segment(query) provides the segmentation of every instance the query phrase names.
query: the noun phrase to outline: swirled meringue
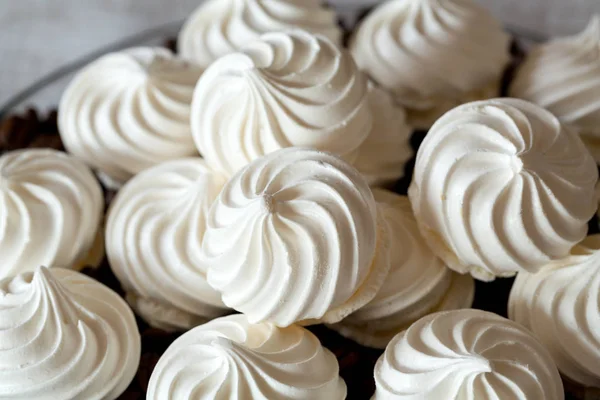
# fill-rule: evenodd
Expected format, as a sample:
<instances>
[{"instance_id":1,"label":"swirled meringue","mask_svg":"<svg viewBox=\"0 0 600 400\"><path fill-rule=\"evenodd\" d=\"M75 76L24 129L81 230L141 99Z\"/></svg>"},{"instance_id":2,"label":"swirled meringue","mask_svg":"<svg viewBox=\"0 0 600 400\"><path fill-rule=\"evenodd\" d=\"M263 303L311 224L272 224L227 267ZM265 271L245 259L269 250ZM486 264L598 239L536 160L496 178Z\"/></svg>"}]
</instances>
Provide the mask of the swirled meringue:
<instances>
[{"instance_id":1,"label":"swirled meringue","mask_svg":"<svg viewBox=\"0 0 600 400\"><path fill-rule=\"evenodd\" d=\"M407 330L397 335L390 343L376 365L375 370L376 391L373 400L402 399L436 400L440 399L485 400L500 399L523 400L541 399L548 400L564 400L564 393L559 373L546 349L523 327L511 321L494 314L477 310L455 310L429 315L416 322Z\"/></svg>"},{"instance_id":2,"label":"swirled meringue","mask_svg":"<svg viewBox=\"0 0 600 400\"><path fill-rule=\"evenodd\" d=\"M301 31L266 34L240 52L223 57L210 66L199 81L194 94L191 123L193 136L199 150L212 167L230 176L255 159L277 150L293 146L310 147L340 155L350 161L356 157L359 148L369 135L373 123L366 76L357 69L350 54L326 39Z\"/></svg>"},{"instance_id":3,"label":"swirled meringue","mask_svg":"<svg viewBox=\"0 0 600 400\"><path fill-rule=\"evenodd\" d=\"M98 266L104 254L102 239L102 232L100 228L104 202L100 186L93 174L82 162L62 152L52 150L30 149L5 153L0 158L0 279L33 270L40 265L56 265L70 268L79 269L86 265Z\"/></svg>"},{"instance_id":4,"label":"swirled meringue","mask_svg":"<svg viewBox=\"0 0 600 400\"><path fill-rule=\"evenodd\" d=\"M383 190L374 190L373 194L384 216L391 233L391 244L389 248L390 256L380 258L390 263L390 271L384 284L372 301L331 328L352 339L366 346L384 348L397 333L409 327L412 323L425 315L435 312L470 307L474 297L474 283L471 276L457 274L446 267L441 260L434 255L423 240L417 226L408 198Z\"/></svg>"},{"instance_id":5,"label":"swirled meringue","mask_svg":"<svg viewBox=\"0 0 600 400\"><path fill-rule=\"evenodd\" d=\"M225 179L213 171L199 158L189 158L164 163L146 170L133 178L119 191L109 210L106 231L106 246L109 263L127 293L127 299L137 313L152 325L167 330L186 330L225 313L226 309L221 300L219 294L206 283L205 268L199 256L205 229L206 214L225 183Z\"/></svg>"},{"instance_id":6,"label":"swirled meringue","mask_svg":"<svg viewBox=\"0 0 600 400\"><path fill-rule=\"evenodd\" d=\"M571 252L570 257L553 263L534 275L523 272L518 274L509 299L509 317L531 330L549 351L561 372L569 378L585 386L600 388L600 235L595 235L587 238Z\"/></svg>"},{"instance_id":7,"label":"swirled meringue","mask_svg":"<svg viewBox=\"0 0 600 400\"><path fill-rule=\"evenodd\" d=\"M320 320L330 323L335 323L370 301L383 283L389 267L386 263L372 263L376 247L385 241L386 232L378 231L376 205L365 179L349 165L332 155L308 149L288 148L258 159L239 172L227 183L209 211L202 249L203 256L208 266L208 283L221 292L225 304L247 315L251 323L269 321L278 326L287 326L296 322L308 324Z\"/></svg>"},{"instance_id":8,"label":"swirled meringue","mask_svg":"<svg viewBox=\"0 0 600 400\"><path fill-rule=\"evenodd\" d=\"M378 83L393 93L397 102L407 108L410 125L425 129L429 128L437 118L450 109L465 102L495 97L498 93L501 76L510 59L509 52L510 37L502 30L501 24L482 7L469 0L394 0L383 3L368 15L356 31L350 43L350 49L359 67L364 70Z\"/></svg>"},{"instance_id":9,"label":"swirled meringue","mask_svg":"<svg viewBox=\"0 0 600 400\"><path fill-rule=\"evenodd\" d=\"M410 140L413 130L406 122L406 114L404 110L395 104L390 94L372 84L369 84L369 100L372 111L373 124L369 135L359 148L357 157L353 164L367 180L371 186L387 187L392 185L404 176L406 164L414 154L410 144Z\"/></svg>"},{"instance_id":10,"label":"swirled meringue","mask_svg":"<svg viewBox=\"0 0 600 400\"><path fill-rule=\"evenodd\" d=\"M594 161L577 135L565 129L553 115L539 107L522 100L512 99L496 99L463 105L446 114L431 129L418 152L414 175L409 194L420 229L432 249L453 269L462 273L470 272L475 278L486 280L514 275L518 271L528 271L534 273L549 262L567 256L571 248L586 236L587 223L597 209L594 188L599 176Z\"/></svg>"},{"instance_id":11,"label":"swirled meringue","mask_svg":"<svg viewBox=\"0 0 600 400\"><path fill-rule=\"evenodd\" d=\"M159 361L150 379L147 400L188 399L192 400L287 399L341 400L346 398L346 385L339 375L339 366L334 355L322 346L317 338L306 329L296 326L281 328L269 323L251 324L244 315L234 315L213 320L185 334L173 343Z\"/></svg>"},{"instance_id":12,"label":"swirled meringue","mask_svg":"<svg viewBox=\"0 0 600 400\"><path fill-rule=\"evenodd\" d=\"M63 94L60 104L58 122L61 137L68 151L79 157L99 172L104 183L111 187L118 187L133 175L149 167L167 160L180 158L197 154L190 131L190 106L195 85L202 71L199 67L175 57L168 50L159 48L134 48L103 56L80 71Z\"/></svg>"},{"instance_id":13,"label":"swirled meringue","mask_svg":"<svg viewBox=\"0 0 600 400\"><path fill-rule=\"evenodd\" d=\"M93 279L74 271L57 268L48 269L40 266L35 272L30 272L0 281L0 398L31 400L80 399L114 400L127 388L135 374L139 363L141 342L134 315L126 304L116 293Z\"/></svg>"},{"instance_id":14,"label":"swirled meringue","mask_svg":"<svg viewBox=\"0 0 600 400\"><path fill-rule=\"evenodd\" d=\"M178 50L182 56L195 61L205 68L222 56L237 51L264 33L289 30L295 28L302 29L315 34L323 35L337 44L341 44L342 31L337 22L336 16L334 11L324 6L322 1L318 0L209 0L200 6L190 17L186 22L179 35L178 42Z\"/></svg>"},{"instance_id":15,"label":"swirled meringue","mask_svg":"<svg viewBox=\"0 0 600 400\"><path fill-rule=\"evenodd\" d=\"M519 69L510 89L511 96L526 99L547 109L560 119L564 124L578 132L598 162L600 161L600 16L593 17L588 27L579 35L559 39L539 46L530 52L526 60Z\"/></svg>"}]
</instances>

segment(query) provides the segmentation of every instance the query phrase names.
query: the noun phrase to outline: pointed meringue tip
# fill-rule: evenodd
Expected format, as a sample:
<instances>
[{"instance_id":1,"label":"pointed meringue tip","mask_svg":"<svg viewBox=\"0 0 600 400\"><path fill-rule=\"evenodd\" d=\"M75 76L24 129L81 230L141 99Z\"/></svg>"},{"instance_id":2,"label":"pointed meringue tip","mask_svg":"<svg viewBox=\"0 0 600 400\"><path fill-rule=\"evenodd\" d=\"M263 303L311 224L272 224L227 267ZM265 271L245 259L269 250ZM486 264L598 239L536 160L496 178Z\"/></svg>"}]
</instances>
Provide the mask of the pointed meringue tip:
<instances>
[{"instance_id":1,"label":"pointed meringue tip","mask_svg":"<svg viewBox=\"0 0 600 400\"><path fill-rule=\"evenodd\" d=\"M594 14L591 18L587 26L584 31L584 35L590 35L596 37L599 41L600 39L600 14Z\"/></svg>"},{"instance_id":2,"label":"pointed meringue tip","mask_svg":"<svg viewBox=\"0 0 600 400\"><path fill-rule=\"evenodd\" d=\"M493 367L493 363L491 360L484 358L479 358L477 364L477 368L479 373L490 373L494 371Z\"/></svg>"},{"instance_id":3,"label":"pointed meringue tip","mask_svg":"<svg viewBox=\"0 0 600 400\"><path fill-rule=\"evenodd\" d=\"M33 275L31 279L32 280L36 279L37 276L41 277L37 279L42 279L46 280L51 277L51 273L48 267L43 265L39 265L35 270L32 275Z\"/></svg>"}]
</instances>

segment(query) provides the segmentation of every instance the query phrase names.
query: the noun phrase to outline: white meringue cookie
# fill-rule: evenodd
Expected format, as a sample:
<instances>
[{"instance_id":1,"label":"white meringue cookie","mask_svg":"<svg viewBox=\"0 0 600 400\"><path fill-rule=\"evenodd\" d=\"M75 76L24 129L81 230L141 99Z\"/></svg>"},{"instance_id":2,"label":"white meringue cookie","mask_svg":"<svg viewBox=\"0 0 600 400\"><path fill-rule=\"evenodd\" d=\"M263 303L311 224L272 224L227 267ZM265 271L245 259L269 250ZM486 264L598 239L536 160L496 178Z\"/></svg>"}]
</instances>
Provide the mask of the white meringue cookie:
<instances>
[{"instance_id":1,"label":"white meringue cookie","mask_svg":"<svg viewBox=\"0 0 600 400\"><path fill-rule=\"evenodd\" d=\"M470 307L474 297L474 282L471 276L457 274L446 267L441 260L433 254L420 235L408 198L383 190L374 190L373 194L383 214L391 233L390 254L385 260L390 263L390 271L384 284L372 301L337 324L329 327L365 346L384 348L397 333L409 327L412 323L425 315L435 312Z\"/></svg>"},{"instance_id":2,"label":"white meringue cookie","mask_svg":"<svg viewBox=\"0 0 600 400\"><path fill-rule=\"evenodd\" d=\"M242 170L227 183L208 214L202 252L208 266L208 283L222 293L225 304L247 315L251 323L269 321L278 326L287 326L296 322L312 323L316 320L335 323L370 301L384 282L389 266L372 263L377 244L385 241L385 233L377 229L377 210L372 194L364 178L349 165L332 155L308 149L288 148L258 159Z\"/></svg>"},{"instance_id":3,"label":"white meringue cookie","mask_svg":"<svg viewBox=\"0 0 600 400\"><path fill-rule=\"evenodd\" d=\"M453 107L468 101L478 100L497 96L502 73L510 59L509 52L510 37L502 29L501 24L483 8L470 0L393 0L385 2L369 14L357 29L350 43L350 49L359 67L364 70L378 83L392 92L397 102L407 108L410 124L423 129L429 128L437 118Z\"/></svg>"},{"instance_id":4,"label":"white meringue cookie","mask_svg":"<svg viewBox=\"0 0 600 400\"><path fill-rule=\"evenodd\" d=\"M327 37L336 44L341 44L342 31L337 22L335 11L324 6L322 0L210 0L205 2L189 17L179 35L178 42L178 49L182 56L195 61L205 68L220 57L239 50L251 41L256 40L262 33L287 30L297 28Z\"/></svg>"},{"instance_id":5,"label":"white meringue cookie","mask_svg":"<svg viewBox=\"0 0 600 400\"><path fill-rule=\"evenodd\" d=\"M596 15L585 30L577 36L561 38L539 46L531 51L520 68L510 88L511 96L526 99L547 109L560 119L564 124L578 132L598 162L600 161L600 15Z\"/></svg>"},{"instance_id":6,"label":"white meringue cookie","mask_svg":"<svg viewBox=\"0 0 600 400\"><path fill-rule=\"evenodd\" d=\"M62 152L51 150L29 149L10 152L0 156L0 279L33 270L41 265L56 265L70 268L79 269L86 265L98 266L103 256L102 232L100 228L104 202L100 186L93 174L82 162Z\"/></svg>"},{"instance_id":7,"label":"white meringue cookie","mask_svg":"<svg viewBox=\"0 0 600 400\"><path fill-rule=\"evenodd\" d=\"M225 179L213 171L198 157L167 162L149 169L132 178L118 193L109 210L106 231L106 246L108 259L112 269L128 294L127 299L135 310L152 325L167 330L186 330L225 313L226 309L220 298L220 294L210 287L206 281L204 265L201 261L200 250L205 229L206 214L225 183Z\"/></svg>"},{"instance_id":8,"label":"white meringue cookie","mask_svg":"<svg viewBox=\"0 0 600 400\"><path fill-rule=\"evenodd\" d=\"M404 176L406 164L414 154L410 144L410 140L413 130L406 122L406 114L404 110L395 104L390 94L370 83L369 88L369 101L371 106L373 123L370 134L359 148L357 157L353 164L365 177L372 187L389 187Z\"/></svg>"},{"instance_id":9,"label":"white meringue cookie","mask_svg":"<svg viewBox=\"0 0 600 400\"><path fill-rule=\"evenodd\" d=\"M48 269L40 266L35 272L30 272L0 281L0 398L16 400L54 400L61 399L114 400L125 390L135 375L140 360L141 342L134 315L124 301L113 291L96 281L78 272L57 268Z\"/></svg>"},{"instance_id":10,"label":"white meringue cookie","mask_svg":"<svg viewBox=\"0 0 600 400\"><path fill-rule=\"evenodd\" d=\"M524 400L542 399L547 400L564 400L564 393L559 373L546 349L523 327L511 321L494 314L477 310L457 310L438 313L424 317L392 340L375 366L376 392L372 400L396 399L427 400L449 399L466 400L495 400L499 399Z\"/></svg>"},{"instance_id":11,"label":"white meringue cookie","mask_svg":"<svg viewBox=\"0 0 600 400\"><path fill-rule=\"evenodd\" d=\"M296 326L281 328L269 323L251 324L244 315L234 315L214 320L190 331L175 341L160 359L150 379L147 400L168 400L185 399L194 400L283 399L341 400L346 398L346 385L339 375L339 365L334 355L322 346L317 338L306 329Z\"/></svg>"},{"instance_id":12,"label":"white meringue cookie","mask_svg":"<svg viewBox=\"0 0 600 400\"><path fill-rule=\"evenodd\" d=\"M373 123L366 76L357 69L350 54L323 37L314 36L302 31L266 34L240 52L223 57L210 66L199 81L194 94L191 123L192 131L197 147L211 166L229 176L259 157L280 149L294 146L309 147L334 153L352 161L357 155L359 146L367 139Z\"/></svg>"},{"instance_id":13,"label":"white meringue cookie","mask_svg":"<svg viewBox=\"0 0 600 400\"><path fill-rule=\"evenodd\" d=\"M134 48L104 56L89 65L79 72L64 93L60 104L58 121L61 138L68 151L79 157L99 172L105 184L113 188L118 187L136 173L161 162L197 154L190 131L190 106L195 85L202 71L199 67L174 57L169 50L158 48Z\"/></svg>"},{"instance_id":14,"label":"white meringue cookie","mask_svg":"<svg viewBox=\"0 0 600 400\"><path fill-rule=\"evenodd\" d=\"M462 273L470 272L475 278L486 280L514 275L518 271L528 271L534 273L549 262L567 256L571 248L586 236L587 223L597 209L594 189L598 176L596 165L578 136L565 129L552 114L526 101L514 99L496 99L463 105L446 114L432 127L419 150L409 195L421 231L431 248L453 269Z\"/></svg>"},{"instance_id":15,"label":"white meringue cookie","mask_svg":"<svg viewBox=\"0 0 600 400\"><path fill-rule=\"evenodd\" d=\"M570 257L553 263L534 275L523 272L518 274L509 299L509 317L532 331L550 352L560 371L569 378L585 386L600 388L600 235L595 235L587 238L571 252Z\"/></svg>"}]
</instances>

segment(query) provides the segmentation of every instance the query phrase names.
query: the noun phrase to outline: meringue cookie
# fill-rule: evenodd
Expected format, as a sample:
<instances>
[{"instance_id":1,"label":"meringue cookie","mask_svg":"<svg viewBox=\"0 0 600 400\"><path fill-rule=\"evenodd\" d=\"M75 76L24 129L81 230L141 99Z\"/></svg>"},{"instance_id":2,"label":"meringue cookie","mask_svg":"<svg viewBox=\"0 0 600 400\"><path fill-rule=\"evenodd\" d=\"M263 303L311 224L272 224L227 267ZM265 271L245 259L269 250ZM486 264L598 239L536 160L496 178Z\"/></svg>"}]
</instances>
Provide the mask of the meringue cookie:
<instances>
[{"instance_id":1,"label":"meringue cookie","mask_svg":"<svg viewBox=\"0 0 600 400\"><path fill-rule=\"evenodd\" d=\"M496 99L463 105L453 110L437 121L428 134L418 152L414 175L409 194L419 227L433 251L450 267L461 273L469 272L477 279L492 280L496 277L512 276L518 271L536 272L550 261L566 257L573 246L586 236L587 223L597 209L594 189L598 176L596 165L578 136L563 128L560 123L552 114L526 101L514 99Z\"/></svg>"},{"instance_id":2,"label":"meringue cookie","mask_svg":"<svg viewBox=\"0 0 600 400\"><path fill-rule=\"evenodd\" d=\"M456 310L429 315L416 322L407 330L397 335L390 343L376 365L375 370L376 391L373 400L402 399L436 400L440 399L483 400L501 399L522 400L542 399L547 400L564 400L564 393L559 373L546 349L522 326L494 314L477 310Z\"/></svg>"},{"instance_id":3,"label":"meringue cookie","mask_svg":"<svg viewBox=\"0 0 600 400\"><path fill-rule=\"evenodd\" d=\"M561 372L569 378L585 386L600 388L600 235L594 235L587 238L571 252L570 257L553 263L534 275L526 273L519 273L510 295L509 304L509 317L532 331L549 351Z\"/></svg>"},{"instance_id":4,"label":"meringue cookie","mask_svg":"<svg viewBox=\"0 0 600 400\"><path fill-rule=\"evenodd\" d=\"M114 400L127 388L134 376L140 360L141 342L134 315L123 300L113 291L96 281L78 272L57 268L48 269L40 266L35 272L30 272L0 281L0 398L35 400L78 399Z\"/></svg>"},{"instance_id":5,"label":"meringue cookie","mask_svg":"<svg viewBox=\"0 0 600 400\"><path fill-rule=\"evenodd\" d=\"M470 0L392 0L382 4L368 15L351 38L350 49L358 65L383 87L393 92L396 101L407 108L410 124L421 129L428 129L437 118L453 107L465 102L494 97L498 94L501 76L510 59L509 51L510 37L503 31L500 23L483 8Z\"/></svg>"},{"instance_id":6,"label":"meringue cookie","mask_svg":"<svg viewBox=\"0 0 600 400\"><path fill-rule=\"evenodd\" d=\"M202 249L202 254L208 266L208 283L221 293L225 304L247 315L251 323L269 321L278 326L287 326L296 322L307 324L319 321L335 323L370 301L382 285L390 267L384 263L372 263L376 247L385 240L385 232L378 228L378 218L375 201L365 179L349 165L332 155L308 149L288 148L258 159L242 170L227 183L209 211Z\"/></svg>"},{"instance_id":7,"label":"meringue cookie","mask_svg":"<svg viewBox=\"0 0 600 400\"><path fill-rule=\"evenodd\" d=\"M0 157L0 279L33 270L40 265L57 265L69 268L79 269L86 265L98 266L103 256L102 232L100 228L104 202L100 186L93 174L82 162L64 153L53 150L29 149L8 152Z\"/></svg>"},{"instance_id":8,"label":"meringue cookie","mask_svg":"<svg viewBox=\"0 0 600 400\"><path fill-rule=\"evenodd\" d=\"M314 36L302 31L266 34L240 52L223 57L210 66L199 81L194 94L191 123L193 136L198 148L212 167L230 176L254 160L279 149L296 146L309 147L332 152L350 161L356 158L359 146L367 139L373 123L366 76L357 69L350 54L323 37Z\"/></svg>"},{"instance_id":9,"label":"meringue cookie","mask_svg":"<svg viewBox=\"0 0 600 400\"><path fill-rule=\"evenodd\" d=\"M353 164L365 177L372 187L389 187L404 176L406 164L414 154L410 144L410 140L413 130L406 122L406 113L402 108L395 105L391 95L372 84L369 84L369 101L371 106L373 123L370 134L359 148L357 157Z\"/></svg>"},{"instance_id":10,"label":"meringue cookie","mask_svg":"<svg viewBox=\"0 0 600 400\"><path fill-rule=\"evenodd\" d=\"M341 44L342 31L337 22L335 11L324 6L322 1L318 0L210 0L205 2L194 12L186 22L179 35L178 42L178 50L182 56L195 61L205 68L222 56L237 51L264 33L276 31L283 31L295 28L303 29L312 33L324 35L336 44Z\"/></svg>"},{"instance_id":11,"label":"meringue cookie","mask_svg":"<svg viewBox=\"0 0 600 400\"><path fill-rule=\"evenodd\" d=\"M225 179L213 171L199 157L167 162L149 169L132 178L119 192L109 209L106 231L106 246L109 263L127 293L127 298L132 306L150 325L167 330L186 330L225 313L226 309L220 298L220 294L211 288L206 281L205 267L199 254L205 229L206 214L225 183Z\"/></svg>"},{"instance_id":12,"label":"meringue cookie","mask_svg":"<svg viewBox=\"0 0 600 400\"><path fill-rule=\"evenodd\" d=\"M190 107L194 87L202 71L199 67L174 57L169 50L158 48L134 48L101 57L78 73L64 93L60 104L58 121L61 138L68 151L79 157L99 172L104 183L111 188L117 188L135 174L149 167L167 160L180 158L197 154L189 127Z\"/></svg>"},{"instance_id":13,"label":"meringue cookie","mask_svg":"<svg viewBox=\"0 0 600 400\"><path fill-rule=\"evenodd\" d=\"M392 244L389 248L389 256L385 260L390 263L390 271L384 284L372 301L339 323L330 327L363 345L383 349L397 333L409 327L412 323L425 315L435 312L470 307L474 297L474 282L471 276L457 274L446 267L441 260L432 253L420 235L408 198L383 190L374 190L373 194L388 224Z\"/></svg>"},{"instance_id":14,"label":"meringue cookie","mask_svg":"<svg viewBox=\"0 0 600 400\"><path fill-rule=\"evenodd\" d=\"M192 400L287 399L341 400L346 398L346 385L339 375L339 366L334 355L322 346L317 338L306 329L296 326L281 329L270 323L252 325L244 315L234 315L214 320L190 331L178 339L169 347L156 366L149 382L147 400L188 399Z\"/></svg>"},{"instance_id":15,"label":"meringue cookie","mask_svg":"<svg viewBox=\"0 0 600 400\"><path fill-rule=\"evenodd\" d=\"M600 16L593 17L588 27L579 35L559 39L539 46L530 52L526 60L520 68L510 88L511 96L526 99L547 109L560 119L564 124L579 133L596 160L600 163L600 91Z\"/></svg>"}]
</instances>

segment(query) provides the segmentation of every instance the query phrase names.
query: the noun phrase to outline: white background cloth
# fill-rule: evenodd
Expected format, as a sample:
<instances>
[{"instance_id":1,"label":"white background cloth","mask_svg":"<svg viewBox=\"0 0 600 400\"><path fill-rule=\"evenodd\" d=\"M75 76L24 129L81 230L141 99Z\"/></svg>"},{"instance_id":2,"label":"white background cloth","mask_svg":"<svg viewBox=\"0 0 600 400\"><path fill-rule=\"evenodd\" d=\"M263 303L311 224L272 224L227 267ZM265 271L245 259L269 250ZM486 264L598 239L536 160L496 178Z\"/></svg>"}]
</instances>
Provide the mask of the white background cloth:
<instances>
[{"instance_id":1,"label":"white background cloth","mask_svg":"<svg viewBox=\"0 0 600 400\"><path fill-rule=\"evenodd\" d=\"M136 33L165 24L170 23L165 32L161 32L155 37L164 37L167 32L176 33L178 25L203 0L0 0L0 106L17 93L32 83L64 65ZM574 33L582 29L592 13L600 13L600 0L478 0L489 8L510 27L522 32L530 32L542 36ZM46 107L56 103L59 88L62 84L27 101ZM330 0L330 4L350 10L365 4L374 4L379 0Z\"/></svg>"}]
</instances>

